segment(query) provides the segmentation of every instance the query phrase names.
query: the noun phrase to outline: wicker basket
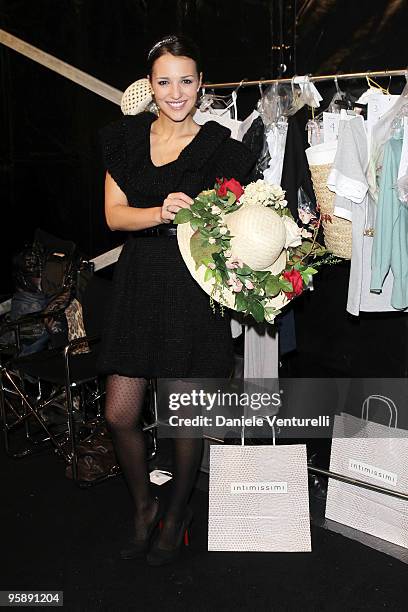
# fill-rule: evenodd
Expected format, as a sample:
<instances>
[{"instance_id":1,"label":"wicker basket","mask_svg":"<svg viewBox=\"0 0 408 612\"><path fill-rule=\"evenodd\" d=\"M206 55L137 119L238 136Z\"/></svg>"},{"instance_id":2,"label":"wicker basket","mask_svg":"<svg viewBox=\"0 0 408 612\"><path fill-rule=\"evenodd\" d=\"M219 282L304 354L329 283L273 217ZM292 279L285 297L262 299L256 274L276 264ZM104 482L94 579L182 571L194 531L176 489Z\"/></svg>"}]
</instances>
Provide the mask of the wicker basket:
<instances>
[{"instance_id":1,"label":"wicker basket","mask_svg":"<svg viewBox=\"0 0 408 612\"><path fill-rule=\"evenodd\" d=\"M351 259L352 247L352 225L350 221L341 218L334 215L334 205L335 193L331 192L327 186L327 179L333 164L324 164L320 165L310 165L310 169L315 193L318 206L323 217L322 224L326 248L336 256L346 259Z\"/></svg>"}]
</instances>

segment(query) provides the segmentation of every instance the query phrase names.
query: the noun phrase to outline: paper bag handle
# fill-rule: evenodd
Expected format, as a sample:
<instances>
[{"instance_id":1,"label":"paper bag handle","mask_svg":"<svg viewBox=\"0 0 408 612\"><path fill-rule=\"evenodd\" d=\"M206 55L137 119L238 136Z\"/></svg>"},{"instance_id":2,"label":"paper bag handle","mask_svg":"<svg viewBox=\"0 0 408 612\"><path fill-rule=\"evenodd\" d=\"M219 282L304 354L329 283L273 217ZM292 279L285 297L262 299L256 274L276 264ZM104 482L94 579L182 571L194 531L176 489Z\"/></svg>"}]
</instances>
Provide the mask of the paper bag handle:
<instances>
[{"instance_id":1,"label":"paper bag handle","mask_svg":"<svg viewBox=\"0 0 408 612\"><path fill-rule=\"evenodd\" d=\"M245 425L243 424L241 428L241 446L244 446L245 444ZM276 433L275 428L273 424L271 424L272 432L272 436L273 446L276 446Z\"/></svg>"},{"instance_id":2,"label":"paper bag handle","mask_svg":"<svg viewBox=\"0 0 408 612\"><path fill-rule=\"evenodd\" d=\"M397 408L393 400L387 397L380 395L375 394L367 397L364 401L362 407L361 415L361 419L364 419L364 413L366 413L365 421L368 421L369 413L369 399L376 399L382 401L388 407L390 414L390 418L388 427L391 427L394 418L394 428L397 428L398 412Z\"/></svg>"}]
</instances>

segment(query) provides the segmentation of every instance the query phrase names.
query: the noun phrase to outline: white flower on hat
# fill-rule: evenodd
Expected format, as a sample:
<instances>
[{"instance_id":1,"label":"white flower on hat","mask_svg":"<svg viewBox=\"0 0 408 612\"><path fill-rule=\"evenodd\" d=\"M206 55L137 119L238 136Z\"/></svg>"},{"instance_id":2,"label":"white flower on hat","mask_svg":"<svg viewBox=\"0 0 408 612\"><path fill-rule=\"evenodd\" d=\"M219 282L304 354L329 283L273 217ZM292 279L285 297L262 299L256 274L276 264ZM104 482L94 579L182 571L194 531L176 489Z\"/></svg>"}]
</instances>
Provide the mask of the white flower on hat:
<instances>
[{"instance_id":1,"label":"white flower on hat","mask_svg":"<svg viewBox=\"0 0 408 612\"><path fill-rule=\"evenodd\" d=\"M313 214L301 208L299 208L298 212L300 220L305 224L308 224L314 216Z\"/></svg>"},{"instance_id":2,"label":"white flower on hat","mask_svg":"<svg viewBox=\"0 0 408 612\"><path fill-rule=\"evenodd\" d=\"M221 213L221 208L216 205L213 205L211 208L212 215L213 214L217 214L217 215Z\"/></svg>"},{"instance_id":3,"label":"white flower on hat","mask_svg":"<svg viewBox=\"0 0 408 612\"><path fill-rule=\"evenodd\" d=\"M279 210L287 205L287 202L284 197L285 193L279 185L271 184L267 183L265 180L259 179L256 181L251 183L245 187L244 194L239 201L245 205L251 205L249 206L258 205L269 206Z\"/></svg>"},{"instance_id":4,"label":"white flower on hat","mask_svg":"<svg viewBox=\"0 0 408 612\"><path fill-rule=\"evenodd\" d=\"M220 233L221 235L225 235L228 231L228 229L224 226L220 228Z\"/></svg>"},{"instance_id":5,"label":"white flower on hat","mask_svg":"<svg viewBox=\"0 0 408 612\"><path fill-rule=\"evenodd\" d=\"M281 218L285 226L286 234L285 248L287 249L291 247L299 246L302 242L301 238L301 234L302 230L301 229L292 218L285 216Z\"/></svg>"}]
</instances>

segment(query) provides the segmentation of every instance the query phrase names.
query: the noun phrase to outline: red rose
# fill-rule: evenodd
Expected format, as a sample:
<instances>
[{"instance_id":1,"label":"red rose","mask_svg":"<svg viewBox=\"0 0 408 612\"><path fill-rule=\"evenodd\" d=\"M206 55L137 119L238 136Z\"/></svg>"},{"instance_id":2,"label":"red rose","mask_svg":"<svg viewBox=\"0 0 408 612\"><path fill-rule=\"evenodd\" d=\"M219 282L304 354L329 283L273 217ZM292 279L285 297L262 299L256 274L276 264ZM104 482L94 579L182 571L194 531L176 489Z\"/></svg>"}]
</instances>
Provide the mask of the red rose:
<instances>
[{"instance_id":1,"label":"red rose","mask_svg":"<svg viewBox=\"0 0 408 612\"><path fill-rule=\"evenodd\" d=\"M293 269L289 271L285 271L282 276L292 284L293 290L291 291L284 291L285 295L290 299L294 298L296 296L301 294L303 290L303 280L298 270Z\"/></svg>"},{"instance_id":2,"label":"red rose","mask_svg":"<svg viewBox=\"0 0 408 612\"><path fill-rule=\"evenodd\" d=\"M225 179L217 179L218 187L216 190L218 196L222 198L227 196L227 192L230 191L235 194L237 201L244 192L244 191L240 183L233 178L228 180L224 178Z\"/></svg>"},{"instance_id":3,"label":"red rose","mask_svg":"<svg viewBox=\"0 0 408 612\"><path fill-rule=\"evenodd\" d=\"M227 194L227 190L225 186L225 179L218 179L217 177L216 181L217 179L218 186L215 187L217 195L222 198L226 196Z\"/></svg>"}]
</instances>

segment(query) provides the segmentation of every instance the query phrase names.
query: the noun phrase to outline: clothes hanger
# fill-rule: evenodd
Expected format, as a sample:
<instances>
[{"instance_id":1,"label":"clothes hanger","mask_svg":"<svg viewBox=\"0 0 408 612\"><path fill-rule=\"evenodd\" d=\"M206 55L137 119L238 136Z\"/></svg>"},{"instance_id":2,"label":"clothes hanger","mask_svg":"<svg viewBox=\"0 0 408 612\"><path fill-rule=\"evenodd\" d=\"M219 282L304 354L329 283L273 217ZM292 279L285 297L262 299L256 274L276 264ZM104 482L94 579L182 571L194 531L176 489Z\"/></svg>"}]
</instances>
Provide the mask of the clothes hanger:
<instances>
[{"instance_id":1,"label":"clothes hanger","mask_svg":"<svg viewBox=\"0 0 408 612\"><path fill-rule=\"evenodd\" d=\"M367 82L369 89L372 89L380 91L385 95L389 95L389 91L385 89L367 74L366 77Z\"/></svg>"},{"instance_id":2,"label":"clothes hanger","mask_svg":"<svg viewBox=\"0 0 408 612\"><path fill-rule=\"evenodd\" d=\"M291 79L291 83L292 99L289 104L287 110L287 115L293 115L304 106L304 102L302 98L302 91L299 85L297 89L295 87L295 80L298 75L294 75Z\"/></svg>"},{"instance_id":3,"label":"clothes hanger","mask_svg":"<svg viewBox=\"0 0 408 612\"><path fill-rule=\"evenodd\" d=\"M334 78L334 84L336 90L327 108L318 113L314 118L317 121L321 121L323 117L323 112L327 112L339 114L340 113L340 109L343 104L342 104L346 99L346 92L342 91L339 86L337 75Z\"/></svg>"},{"instance_id":4,"label":"clothes hanger","mask_svg":"<svg viewBox=\"0 0 408 612\"><path fill-rule=\"evenodd\" d=\"M231 117L235 120L238 120L237 102L238 92L242 86L244 82L248 80L247 78L243 78L235 89L232 93L231 95L232 101L232 105L231 103L230 107L232 106L234 110L233 117Z\"/></svg>"},{"instance_id":5,"label":"clothes hanger","mask_svg":"<svg viewBox=\"0 0 408 612\"><path fill-rule=\"evenodd\" d=\"M271 129L273 125L280 127L286 126L287 122L287 112L291 105L292 101L291 91L287 85L283 85L276 82L272 84L263 92L260 86L260 90L262 96L258 103L257 109L267 129Z\"/></svg>"},{"instance_id":6,"label":"clothes hanger","mask_svg":"<svg viewBox=\"0 0 408 612\"><path fill-rule=\"evenodd\" d=\"M337 94L341 95L343 93L340 89L338 83L338 79L337 74L334 78L334 82L336 89Z\"/></svg>"},{"instance_id":7,"label":"clothes hanger","mask_svg":"<svg viewBox=\"0 0 408 612\"><path fill-rule=\"evenodd\" d=\"M322 143L323 112L322 112L315 116L315 111L314 106L310 107L312 116L307 122L305 128L307 132L308 136L307 137L309 145L312 146Z\"/></svg>"},{"instance_id":8,"label":"clothes hanger","mask_svg":"<svg viewBox=\"0 0 408 612\"><path fill-rule=\"evenodd\" d=\"M212 111L217 110L223 110L223 113L215 113L219 116L222 116L226 113L232 108L234 109L234 119L238 118L237 117L237 94L238 90L242 87L243 83L249 79L244 78L232 92L231 94L223 95L212 93L207 94L203 93L199 109L203 112L207 111L211 113ZM216 102L224 106L220 108L217 108L212 104Z\"/></svg>"},{"instance_id":9,"label":"clothes hanger","mask_svg":"<svg viewBox=\"0 0 408 612\"><path fill-rule=\"evenodd\" d=\"M234 94L237 94L238 90L240 89L244 82L248 80L247 78L244 78L232 92L233 93L224 95L212 93L207 95L211 95L214 100L226 100L230 101Z\"/></svg>"}]
</instances>

